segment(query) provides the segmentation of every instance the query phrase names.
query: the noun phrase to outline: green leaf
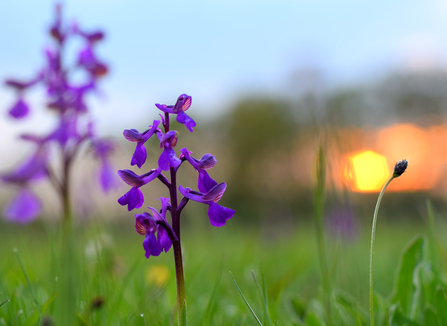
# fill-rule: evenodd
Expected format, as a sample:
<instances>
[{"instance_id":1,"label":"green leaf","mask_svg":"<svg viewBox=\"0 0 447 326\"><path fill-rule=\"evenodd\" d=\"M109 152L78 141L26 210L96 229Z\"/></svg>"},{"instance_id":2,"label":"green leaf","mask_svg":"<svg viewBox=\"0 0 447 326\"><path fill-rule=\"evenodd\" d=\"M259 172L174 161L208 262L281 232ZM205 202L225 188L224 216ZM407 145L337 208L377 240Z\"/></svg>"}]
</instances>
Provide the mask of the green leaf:
<instances>
[{"instance_id":1,"label":"green leaf","mask_svg":"<svg viewBox=\"0 0 447 326\"><path fill-rule=\"evenodd\" d=\"M424 313L424 323L425 325L436 326L442 326L439 321L437 313L434 308L430 305L426 307Z\"/></svg>"},{"instance_id":2,"label":"green leaf","mask_svg":"<svg viewBox=\"0 0 447 326\"><path fill-rule=\"evenodd\" d=\"M325 324L323 320L314 312L311 312L306 315L305 324L308 326L325 326Z\"/></svg>"},{"instance_id":3,"label":"green leaf","mask_svg":"<svg viewBox=\"0 0 447 326\"><path fill-rule=\"evenodd\" d=\"M180 317L179 324L181 326L186 326L188 325L187 316L187 307L186 300L184 300L183 303L180 313Z\"/></svg>"},{"instance_id":4,"label":"green leaf","mask_svg":"<svg viewBox=\"0 0 447 326\"><path fill-rule=\"evenodd\" d=\"M447 301L446 294L444 290L441 286L438 286L435 296L435 305L442 325L447 325Z\"/></svg>"},{"instance_id":5,"label":"green leaf","mask_svg":"<svg viewBox=\"0 0 447 326\"><path fill-rule=\"evenodd\" d=\"M34 310L28 317L24 325L25 326L33 326L37 324L39 320L39 312L38 310Z\"/></svg>"},{"instance_id":6,"label":"green leaf","mask_svg":"<svg viewBox=\"0 0 447 326\"><path fill-rule=\"evenodd\" d=\"M352 321L357 320L361 321L361 324L365 324L368 319L368 313L358 305L358 302L351 296L347 293L340 291L335 291L334 294L334 302L337 308L340 315L343 311L344 314L349 316ZM346 317L341 317L346 320Z\"/></svg>"},{"instance_id":7,"label":"green leaf","mask_svg":"<svg viewBox=\"0 0 447 326\"><path fill-rule=\"evenodd\" d=\"M56 298L57 294L56 293L52 295L47 301L43 303L41 310L41 313L44 314L47 310L49 306L54 300Z\"/></svg>"},{"instance_id":8,"label":"green leaf","mask_svg":"<svg viewBox=\"0 0 447 326\"><path fill-rule=\"evenodd\" d=\"M231 272L231 271L229 272L238 291L249 309L256 320L260 326L263 326L259 319L253 310L244 296L241 291L236 281Z\"/></svg>"},{"instance_id":9,"label":"green leaf","mask_svg":"<svg viewBox=\"0 0 447 326\"><path fill-rule=\"evenodd\" d=\"M390 303L393 304L399 303L405 315L410 315L412 301L415 290L413 279L414 271L419 263L422 259L423 254L424 238L421 236L417 236L409 242L409 243L405 248L400 258L395 275L395 280L391 297Z\"/></svg>"},{"instance_id":10,"label":"green leaf","mask_svg":"<svg viewBox=\"0 0 447 326\"><path fill-rule=\"evenodd\" d=\"M389 319L389 325L392 326L421 326L420 324L408 318L403 315L401 307L397 304L390 308Z\"/></svg>"},{"instance_id":11,"label":"green leaf","mask_svg":"<svg viewBox=\"0 0 447 326\"><path fill-rule=\"evenodd\" d=\"M212 293L207 305L206 311L204 316L203 325L212 325L212 321L214 312L216 308L216 304L218 295L218 291L221 281L222 271L222 267L217 270L219 271L215 281Z\"/></svg>"}]
</instances>

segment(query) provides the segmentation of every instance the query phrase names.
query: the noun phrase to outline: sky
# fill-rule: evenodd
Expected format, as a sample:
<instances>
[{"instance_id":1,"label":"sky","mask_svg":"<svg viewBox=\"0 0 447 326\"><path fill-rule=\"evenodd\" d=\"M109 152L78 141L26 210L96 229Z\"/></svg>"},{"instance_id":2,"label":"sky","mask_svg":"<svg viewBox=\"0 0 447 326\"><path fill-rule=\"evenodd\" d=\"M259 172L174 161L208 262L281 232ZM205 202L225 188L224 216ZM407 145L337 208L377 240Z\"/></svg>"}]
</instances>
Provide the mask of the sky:
<instances>
[{"instance_id":1,"label":"sky","mask_svg":"<svg viewBox=\"0 0 447 326\"><path fill-rule=\"evenodd\" d=\"M93 114L97 121L100 134L119 135L123 129L136 128L135 123L156 114L154 103L174 104L180 94L185 93L193 97L193 105L189 112L198 121L218 117L243 94L278 94L295 91L292 76L296 72L314 69L321 72L326 88L346 87L384 76L395 69L428 69L434 66L447 66L447 2L435 0L415 1L389 1L381 0L369 1L347 0L328 1L272 0L224 0L159 1L145 0L73 0L64 2L64 17L70 21L75 20L83 27L90 30L101 29L106 32L106 40L98 48L100 57L110 65L110 73L101 85L102 96L91 99ZM0 5L0 80L13 77L27 79L40 69L44 61L43 50L51 43L46 32L54 14L54 2L45 0L1 0ZM53 122L42 107L43 100L37 91L28 96L35 110L25 122L16 122L7 117L7 111L14 101L14 94L7 87L0 87L0 128L3 140L0 144L0 153L16 148L18 143L12 141L20 131L45 131Z\"/></svg>"}]
</instances>

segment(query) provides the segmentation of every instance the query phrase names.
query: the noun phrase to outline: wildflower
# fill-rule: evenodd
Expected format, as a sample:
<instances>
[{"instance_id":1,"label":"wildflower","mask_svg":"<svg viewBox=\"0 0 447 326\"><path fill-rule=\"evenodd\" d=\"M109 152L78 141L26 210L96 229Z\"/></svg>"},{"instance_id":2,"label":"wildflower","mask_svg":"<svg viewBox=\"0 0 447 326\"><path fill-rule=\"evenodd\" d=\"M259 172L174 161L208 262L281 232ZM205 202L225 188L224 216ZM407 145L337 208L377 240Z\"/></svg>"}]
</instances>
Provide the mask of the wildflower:
<instances>
[{"instance_id":1,"label":"wildflower","mask_svg":"<svg viewBox=\"0 0 447 326\"><path fill-rule=\"evenodd\" d=\"M127 205L128 207L128 211L138 208L142 207L144 202L144 198L143 194L139 188L144 185L155 179L161 173L161 169L156 169L140 176L136 174L130 170L119 170L118 173L122 180L132 187L128 192L118 199L118 201L122 206Z\"/></svg>"},{"instance_id":2,"label":"wildflower","mask_svg":"<svg viewBox=\"0 0 447 326\"><path fill-rule=\"evenodd\" d=\"M178 115L176 120L180 123L184 124L190 132L193 132L193 129L196 125L195 121L184 112L187 111L191 105L192 97L185 94L179 96L175 105L155 104L157 108L164 112Z\"/></svg>"},{"instance_id":3,"label":"wildflower","mask_svg":"<svg viewBox=\"0 0 447 326\"><path fill-rule=\"evenodd\" d=\"M148 207L151 211L155 220L163 222L164 222L166 226L168 223L166 218L166 214L169 207L170 209L169 198L167 198L161 197L160 199L162 203L161 215L160 213L155 209L151 207ZM172 241L169 236L165 228L160 226L159 230L158 231L158 239L162 248L167 253L172 245Z\"/></svg>"},{"instance_id":4,"label":"wildflower","mask_svg":"<svg viewBox=\"0 0 447 326\"><path fill-rule=\"evenodd\" d=\"M148 270L146 274L146 280L150 283L154 284L159 287L165 285L169 278L169 269L167 266L163 265L152 265Z\"/></svg>"},{"instance_id":5,"label":"wildflower","mask_svg":"<svg viewBox=\"0 0 447 326\"><path fill-rule=\"evenodd\" d=\"M225 191L226 187L226 183L221 183L208 190L205 194L195 191L190 188L183 188L180 184L179 190L182 195L191 200L209 205L208 215L210 222L213 226L219 227L225 225L227 220L233 217L236 211L219 205L217 203L221 198Z\"/></svg>"},{"instance_id":6,"label":"wildflower","mask_svg":"<svg viewBox=\"0 0 447 326\"><path fill-rule=\"evenodd\" d=\"M155 234L158 228L158 226L153 217L149 213L145 212L142 214L135 214L135 227L137 232L142 235L145 235L145 238L143 242L143 247L145 251L145 257L148 258L152 255L153 256L158 256L162 252L162 248L159 241L157 239Z\"/></svg>"},{"instance_id":7,"label":"wildflower","mask_svg":"<svg viewBox=\"0 0 447 326\"><path fill-rule=\"evenodd\" d=\"M159 126L160 121L154 120L153 124L149 128L149 129L140 134L136 129L124 130L123 134L125 138L129 141L133 142L137 142L137 145L131 160L131 166L136 165L140 168L145 163L147 158L147 154L146 149L144 145L149 139L157 130L158 124Z\"/></svg>"},{"instance_id":8,"label":"wildflower","mask_svg":"<svg viewBox=\"0 0 447 326\"><path fill-rule=\"evenodd\" d=\"M195 159L195 158L190 156L190 152L186 148L182 148L181 151L183 157L197 170L199 175L198 182L198 187L199 191L204 192L212 188L217 185L217 182L212 179L206 171L206 170L211 168L215 165L217 161L215 157L211 154L204 154L200 160Z\"/></svg>"},{"instance_id":9,"label":"wildflower","mask_svg":"<svg viewBox=\"0 0 447 326\"><path fill-rule=\"evenodd\" d=\"M404 160L398 161L395 165L393 175L393 177L398 177L402 175L405 171L408 166L408 162L406 159L402 159Z\"/></svg>"},{"instance_id":10,"label":"wildflower","mask_svg":"<svg viewBox=\"0 0 447 326\"><path fill-rule=\"evenodd\" d=\"M181 160L175 156L177 155L173 149L176 145L178 137L178 132L172 130L164 134L159 134L160 144L160 148L163 148L163 151L159 158L158 163L160 170L168 171L170 167L174 168L181 164Z\"/></svg>"}]
</instances>

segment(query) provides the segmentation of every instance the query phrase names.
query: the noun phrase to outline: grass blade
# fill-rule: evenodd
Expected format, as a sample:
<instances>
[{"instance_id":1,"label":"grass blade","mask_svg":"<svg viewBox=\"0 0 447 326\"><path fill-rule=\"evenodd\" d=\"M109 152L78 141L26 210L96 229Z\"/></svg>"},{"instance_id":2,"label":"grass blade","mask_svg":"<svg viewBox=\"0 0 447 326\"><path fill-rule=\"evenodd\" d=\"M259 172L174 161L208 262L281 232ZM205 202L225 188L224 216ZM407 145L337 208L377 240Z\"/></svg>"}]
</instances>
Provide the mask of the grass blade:
<instances>
[{"instance_id":1,"label":"grass blade","mask_svg":"<svg viewBox=\"0 0 447 326\"><path fill-rule=\"evenodd\" d=\"M7 302L8 302L11 300L9 299L6 300L0 303L0 307Z\"/></svg>"},{"instance_id":2,"label":"grass blade","mask_svg":"<svg viewBox=\"0 0 447 326\"><path fill-rule=\"evenodd\" d=\"M261 269L262 279L262 291L260 285L255 275L254 270L251 270L252 275L259 294L264 310L264 324L273 325L269 312L268 305L268 300L267 296L265 280L263 273Z\"/></svg>"},{"instance_id":3,"label":"grass blade","mask_svg":"<svg viewBox=\"0 0 447 326\"><path fill-rule=\"evenodd\" d=\"M247 306L256 320L260 326L263 326L259 319L253 310L244 296L241 291L236 281L231 272L231 271L229 272L232 278L235 285L241 296L245 302Z\"/></svg>"},{"instance_id":4,"label":"grass blade","mask_svg":"<svg viewBox=\"0 0 447 326\"><path fill-rule=\"evenodd\" d=\"M222 268L219 268L218 276L217 277L214 284L213 290L206 309L203 325L212 325L213 314L215 309L218 295L218 290L220 285L222 274Z\"/></svg>"}]
</instances>

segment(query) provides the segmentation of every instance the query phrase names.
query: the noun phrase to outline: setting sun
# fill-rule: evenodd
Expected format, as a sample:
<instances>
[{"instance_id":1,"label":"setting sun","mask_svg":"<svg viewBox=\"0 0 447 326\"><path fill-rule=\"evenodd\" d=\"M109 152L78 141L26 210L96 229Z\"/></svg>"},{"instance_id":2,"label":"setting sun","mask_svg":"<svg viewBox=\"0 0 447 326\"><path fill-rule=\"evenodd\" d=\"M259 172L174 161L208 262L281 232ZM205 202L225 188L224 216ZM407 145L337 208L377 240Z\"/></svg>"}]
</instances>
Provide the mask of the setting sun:
<instances>
[{"instance_id":1,"label":"setting sun","mask_svg":"<svg viewBox=\"0 0 447 326\"><path fill-rule=\"evenodd\" d=\"M350 155L344 171L344 179L346 184L354 191L369 192L379 191L386 180L390 173L388 170L387 161L385 157L370 150L367 150Z\"/></svg>"}]
</instances>

